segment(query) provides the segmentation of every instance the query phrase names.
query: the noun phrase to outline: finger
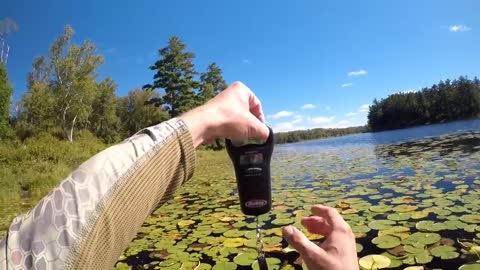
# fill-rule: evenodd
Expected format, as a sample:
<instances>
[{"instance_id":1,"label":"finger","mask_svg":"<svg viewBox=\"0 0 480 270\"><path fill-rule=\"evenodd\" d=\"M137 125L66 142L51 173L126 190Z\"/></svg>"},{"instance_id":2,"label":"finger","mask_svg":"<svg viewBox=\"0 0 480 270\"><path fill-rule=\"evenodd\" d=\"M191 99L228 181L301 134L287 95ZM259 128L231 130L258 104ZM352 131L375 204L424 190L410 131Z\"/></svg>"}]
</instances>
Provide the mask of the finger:
<instances>
[{"instance_id":1,"label":"finger","mask_svg":"<svg viewBox=\"0 0 480 270\"><path fill-rule=\"evenodd\" d=\"M325 236L329 235L332 229L330 225L324 218L316 216L312 216L310 217L306 217L302 218L301 222L303 226L305 226L310 233L316 234L320 234Z\"/></svg>"},{"instance_id":2,"label":"finger","mask_svg":"<svg viewBox=\"0 0 480 270\"><path fill-rule=\"evenodd\" d=\"M248 113L247 115L248 131L248 138L252 138L256 140L262 141L266 141L268 139L269 135L269 131L268 127L252 114Z\"/></svg>"},{"instance_id":3,"label":"finger","mask_svg":"<svg viewBox=\"0 0 480 270\"><path fill-rule=\"evenodd\" d=\"M293 226L290 225L282 228L282 232L283 236L289 244L295 248L308 264L314 259L316 260L325 261L327 258L327 253L321 248L312 242L308 240L306 236L300 231Z\"/></svg>"},{"instance_id":4,"label":"finger","mask_svg":"<svg viewBox=\"0 0 480 270\"><path fill-rule=\"evenodd\" d=\"M334 231L337 227L339 227L343 228L343 226L347 225L346 223L338 211L334 208L321 205L313 205L311 209L312 213L317 216L324 218L331 226Z\"/></svg>"},{"instance_id":5,"label":"finger","mask_svg":"<svg viewBox=\"0 0 480 270\"><path fill-rule=\"evenodd\" d=\"M265 118L263 112L260 100L256 97L254 93L250 91L249 100L249 108L250 112L262 122L265 122Z\"/></svg>"}]
</instances>

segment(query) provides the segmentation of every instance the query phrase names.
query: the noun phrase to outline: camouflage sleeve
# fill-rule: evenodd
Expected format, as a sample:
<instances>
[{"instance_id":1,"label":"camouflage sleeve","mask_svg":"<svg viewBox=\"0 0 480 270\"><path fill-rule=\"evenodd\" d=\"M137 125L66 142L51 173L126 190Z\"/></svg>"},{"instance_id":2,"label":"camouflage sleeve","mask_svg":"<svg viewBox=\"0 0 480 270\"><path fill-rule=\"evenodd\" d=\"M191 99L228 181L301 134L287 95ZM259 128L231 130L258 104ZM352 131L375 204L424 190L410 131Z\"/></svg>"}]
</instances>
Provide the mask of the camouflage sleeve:
<instances>
[{"instance_id":1,"label":"camouflage sleeve","mask_svg":"<svg viewBox=\"0 0 480 270\"><path fill-rule=\"evenodd\" d=\"M111 269L128 244L136 234L146 217L161 204L171 197L177 188L192 176L195 163L195 153L191 136L185 124L179 119L175 118L158 125L145 129L128 139L99 153L81 165L64 180L27 214L14 219L5 238L0 241L0 269Z\"/></svg>"}]
</instances>

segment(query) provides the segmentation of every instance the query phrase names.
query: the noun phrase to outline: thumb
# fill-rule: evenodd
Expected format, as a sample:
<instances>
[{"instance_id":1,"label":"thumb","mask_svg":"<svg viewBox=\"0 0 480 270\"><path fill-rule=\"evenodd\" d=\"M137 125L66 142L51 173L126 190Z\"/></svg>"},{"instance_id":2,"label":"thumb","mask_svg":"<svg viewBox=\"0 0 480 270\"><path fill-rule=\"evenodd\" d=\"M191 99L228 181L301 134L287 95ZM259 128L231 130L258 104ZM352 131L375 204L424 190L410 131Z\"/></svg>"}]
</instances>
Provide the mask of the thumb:
<instances>
[{"instance_id":1,"label":"thumb","mask_svg":"<svg viewBox=\"0 0 480 270\"><path fill-rule=\"evenodd\" d=\"M251 113L248 113L247 120L249 124L248 125L248 137L251 138L261 141L265 141L268 139L270 131L269 130L267 126Z\"/></svg>"},{"instance_id":2,"label":"thumb","mask_svg":"<svg viewBox=\"0 0 480 270\"><path fill-rule=\"evenodd\" d=\"M327 255L325 251L315 244L308 239L301 231L297 229L293 226L290 225L282 228L282 232L283 236L289 244L295 248L300 254L307 264L311 264L313 258L321 259L322 258L326 258Z\"/></svg>"}]
</instances>

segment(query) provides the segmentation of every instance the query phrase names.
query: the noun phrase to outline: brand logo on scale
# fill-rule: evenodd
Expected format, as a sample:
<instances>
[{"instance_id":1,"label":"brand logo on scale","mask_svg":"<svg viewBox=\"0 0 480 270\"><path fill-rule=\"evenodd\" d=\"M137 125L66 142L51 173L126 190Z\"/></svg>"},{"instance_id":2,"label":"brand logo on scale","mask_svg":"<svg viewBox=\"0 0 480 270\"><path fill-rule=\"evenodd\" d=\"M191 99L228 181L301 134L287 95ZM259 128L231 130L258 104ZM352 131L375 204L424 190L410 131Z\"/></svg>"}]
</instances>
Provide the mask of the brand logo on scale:
<instances>
[{"instance_id":1,"label":"brand logo on scale","mask_svg":"<svg viewBox=\"0 0 480 270\"><path fill-rule=\"evenodd\" d=\"M265 200L257 199L253 199L255 200L250 200L245 203L245 206L251 208L259 208L264 206L267 205L267 201Z\"/></svg>"}]
</instances>

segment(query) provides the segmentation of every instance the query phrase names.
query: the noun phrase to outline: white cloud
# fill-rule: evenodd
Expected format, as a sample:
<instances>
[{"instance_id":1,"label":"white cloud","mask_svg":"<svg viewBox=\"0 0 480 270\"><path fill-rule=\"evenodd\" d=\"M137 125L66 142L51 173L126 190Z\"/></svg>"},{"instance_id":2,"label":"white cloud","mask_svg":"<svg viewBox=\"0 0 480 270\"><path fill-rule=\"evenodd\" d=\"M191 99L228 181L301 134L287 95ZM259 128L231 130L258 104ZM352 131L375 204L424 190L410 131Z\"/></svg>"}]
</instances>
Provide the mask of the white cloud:
<instances>
[{"instance_id":1,"label":"white cloud","mask_svg":"<svg viewBox=\"0 0 480 270\"><path fill-rule=\"evenodd\" d=\"M245 58L244 58L240 61L244 64L249 64L250 62L250 60Z\"/></svg>"},{"instance_id":2,"label":"white cloud","mask_svg":"<svg viewBox=\"0 0 480 270\"><path fill-rule=\"evenodd\" d=\"M341 120L343 121L339 121L338 124L343 125L347 124L350 122L347 120Z\"/></svg>"},{"instance_id":3,"label":"white cloud","mask_svg":"<svg viewBox=\"0 0 480 270\"><path fill-rule=\"evenodd\" d=\"M320 117L315 117L310 119L310 121L314 124L324 124L331 123L332 121L335 117L336 116L328 117L318 116Z\"/></svg>"},{"instance_id":4,"label":"white cloud","mask_svg":"<svg viewBox=\"0 0 480 270\"><path fill-rule=\"evenodd\" d=\"M471 30L471 28L467 26L463 25L451 25L453 26L449 26L449 31L452 32L466 32Z\"/></svg>"},{"instance_id":5,"label":"white cloud","mask_svg":"<svg viewBox=\"0 0 480 270\"><path fill-rule=\"evenodd\" d=\"M269 115L269 117L273 119L277 119L291 116L295 113L288 111L281 111L279 112L278 112L272 115Z\"/></svg>"},{"instance_id":6,"label":"white cloud","mask_svg":"<svg viewBox=\"0 0 480 270\"><path fill-rule=\"evenodd\" d=\"M301 118L297 118L294 120L290 122L293 124L297 124L303 122L303 119Z\"/></svg>"},{"instance_id":7,"label":"white cloud","mask_svg":"<svg viewBox=\"0 0 480 270\"><path fill-rule=\"evenodd\" d=\"M346 117L350 117L353 116L358 115L358 112L352 112L345 114Z\"/></svg>"},{"instance_id":8,"label":"white cloud","mask_svg":"<svg viewBox=\"0 0 480 270\"><path fill-rule=\"evenodd\" d=\"M307 128L303 126L295 126L293 122L295 122L293 121L291 122L285 122L277 123L273 128L274 131L277 132L285 132L297 130L302 130Z\"/></svg>"},{"instance_id":9,"label":"white cloud","mask_svg":"<svg viewBox=\"0 0 480 270\"><path fill-rule=\"evenodd\" d=\"M356 71L352 71L348 73L348 76L353 76L366 75L367 73L367 71L363 69Z\"/></svg>"},{"instance_id":10,"label":"white cloud","mask_svg":"<svg viewBox=\"0 0 480 270\"><path fill-rule=\"evenodd\" d=\"M360 106L359 111L360 112L368 112L370 104L364 104Z\"/></svg>"},{"instance_id":11,"label":"white cloud","mask_svg":"<svg viewBox=\"0 0 480 270\"><path fill-rule=\"evenodd\" d=\"M329 106L325 106L325 110L328 111L332 108Z\"/></svg>"},{"instance_id":12,"label":"white cloud","mask_svg":"<svg viewBox=\"0 0 480 270\"><path fill-rule=\"evenodd\" d=\"M342 88L349 87L353 85L353 83L345 83L341 85Z\"/></svg>"},{"instance_id":13,"label":"white cloud","mask_svg":"<svg viewBox=\"0 0 480 270\"><path fill-rule=\"evenodd\" d=\"M302 106L301 109L312 109L316 107L314 104L306 104Z\"/></svg>"}]
</instances>

